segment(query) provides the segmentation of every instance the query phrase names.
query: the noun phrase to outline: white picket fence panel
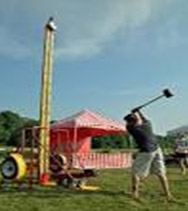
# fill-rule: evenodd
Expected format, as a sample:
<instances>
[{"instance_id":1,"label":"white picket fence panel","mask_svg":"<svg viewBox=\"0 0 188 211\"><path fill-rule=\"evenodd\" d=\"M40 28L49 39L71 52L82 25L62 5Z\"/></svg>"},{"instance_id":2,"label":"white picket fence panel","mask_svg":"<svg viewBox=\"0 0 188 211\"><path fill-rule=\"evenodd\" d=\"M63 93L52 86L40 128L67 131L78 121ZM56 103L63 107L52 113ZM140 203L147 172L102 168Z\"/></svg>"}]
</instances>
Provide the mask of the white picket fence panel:
<instances>
[{"instance_id":1,"label":"white picket fence panel","mask_svg":"<svg viewBox=\"0 0 188 211\"><path fill-rule=\"evenodd\" d=\"M106 168L126 168L131 167L132 163L132 154L130 153L95 153L91 152L93 153L75 153L73 159L73 167L78 168L95 168L99 169Z\"/></svg>"}]
</instances>

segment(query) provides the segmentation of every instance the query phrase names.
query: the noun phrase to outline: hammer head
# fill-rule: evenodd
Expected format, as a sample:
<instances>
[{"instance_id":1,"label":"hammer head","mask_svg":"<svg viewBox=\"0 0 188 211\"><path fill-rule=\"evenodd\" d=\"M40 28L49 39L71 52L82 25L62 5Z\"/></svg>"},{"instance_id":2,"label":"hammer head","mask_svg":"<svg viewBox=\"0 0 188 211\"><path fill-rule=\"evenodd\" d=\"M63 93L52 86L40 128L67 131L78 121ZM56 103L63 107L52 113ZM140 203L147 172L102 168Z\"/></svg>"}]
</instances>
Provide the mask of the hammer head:
<instances>
[{"instance_id":1,"label":"hammer head","mask_svg":"<svg viewBox=\"0 0 188 211\"><path fill-rule=\"evenodd\" d=\"M172 97L173 95L170 91L169 89L164 89L163 92L164 96L168 98Z\"/></svg>"}]
</instances>

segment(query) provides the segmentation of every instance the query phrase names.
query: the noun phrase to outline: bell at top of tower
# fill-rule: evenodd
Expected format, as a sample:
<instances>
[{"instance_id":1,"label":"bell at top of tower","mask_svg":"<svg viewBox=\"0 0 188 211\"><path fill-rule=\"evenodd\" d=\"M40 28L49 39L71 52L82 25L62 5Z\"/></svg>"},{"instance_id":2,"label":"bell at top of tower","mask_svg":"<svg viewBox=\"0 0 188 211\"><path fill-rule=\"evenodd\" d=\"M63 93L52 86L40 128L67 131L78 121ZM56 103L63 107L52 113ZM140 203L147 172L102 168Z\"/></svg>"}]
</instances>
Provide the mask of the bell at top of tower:
<instances>
[{"instance_id":1,"label":"bell at top of tower","mask_svg":"<svg viewBox=\"0 0 188 211\"><path fill-rule=\"evenodd\" d=\"M46 25L47 28L52 31L55 31L57 28L54 22L54 18L52 17L50 17Z\"/></svg>"}]
</instances>

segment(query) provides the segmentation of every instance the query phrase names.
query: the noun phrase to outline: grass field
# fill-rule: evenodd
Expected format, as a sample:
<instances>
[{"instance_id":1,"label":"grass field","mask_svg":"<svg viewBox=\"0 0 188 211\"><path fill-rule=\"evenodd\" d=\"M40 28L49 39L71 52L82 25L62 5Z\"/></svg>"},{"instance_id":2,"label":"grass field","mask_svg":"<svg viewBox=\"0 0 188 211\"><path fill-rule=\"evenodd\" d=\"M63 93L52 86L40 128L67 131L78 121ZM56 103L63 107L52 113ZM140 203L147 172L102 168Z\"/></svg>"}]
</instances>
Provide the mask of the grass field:
<instances>
[{"instance_id":1,"label":"grass field","mask_svg":"<svg viewBox=\"0 0 188 211\"><path fill-rule=\"evenodd\" d=\"M179 168L168 168L168 173L170 181L170 185L174 196L177 198L177 202L167 202L160 188L157 178L151 176L143 183L141 193L143 201L139 202L134 201L130 196L130 174L129 170L104 170L99 173L98 177L94 178L89 181L89 184L99 186L101 190L95 191L90 191L68 190L64 189L61 187L37 187L30 190L19 190L12 187L0 190L0 211L64 211L97 211L101 210L108 211L123 211L127 210L130 211L141 210L150 211L148 210L157 211L183 211L188 210L188 176L181 176Z\"/></svg>"}]
</instances>

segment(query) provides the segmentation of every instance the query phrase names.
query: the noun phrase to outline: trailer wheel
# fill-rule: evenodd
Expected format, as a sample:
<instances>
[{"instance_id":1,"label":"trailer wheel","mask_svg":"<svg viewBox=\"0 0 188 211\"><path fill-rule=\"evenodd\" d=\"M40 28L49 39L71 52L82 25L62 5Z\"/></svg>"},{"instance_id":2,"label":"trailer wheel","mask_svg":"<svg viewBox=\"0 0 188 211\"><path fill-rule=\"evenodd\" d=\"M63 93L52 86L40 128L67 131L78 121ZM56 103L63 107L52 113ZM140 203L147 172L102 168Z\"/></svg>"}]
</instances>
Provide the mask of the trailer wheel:
<instances>
[{"instance_id":1,"label":"trailer wheel","mask_svg":"<svg viewBox=\"0 0 188 211\"><path fill-rule=\"evenodd\" d=\"M19 180L23 178L25 176L26 172L26 165L22 155L17 153L12 153L2 162L1 167L1 172L2 176L4 179L13 180Z\"/></svg>"}]
</instances>

